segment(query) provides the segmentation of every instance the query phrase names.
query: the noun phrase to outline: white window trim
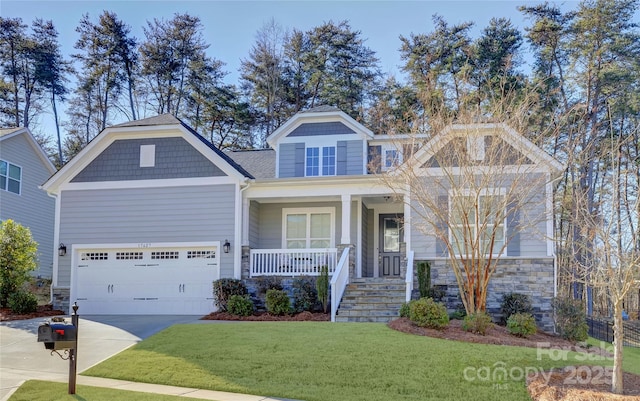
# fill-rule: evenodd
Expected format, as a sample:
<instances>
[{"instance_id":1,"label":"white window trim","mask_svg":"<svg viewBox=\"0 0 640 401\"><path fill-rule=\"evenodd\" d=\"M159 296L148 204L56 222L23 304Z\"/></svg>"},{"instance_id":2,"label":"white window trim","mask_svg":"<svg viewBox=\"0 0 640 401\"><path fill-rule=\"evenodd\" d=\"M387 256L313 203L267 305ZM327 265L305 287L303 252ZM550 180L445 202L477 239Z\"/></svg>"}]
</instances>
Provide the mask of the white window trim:
<instances>
[{"instance_id":1,"label":"white window trim","mask_svg":"<svg viewBox=\"0 0 640 401\"><path fill-rule=\"evenodd\" d=\"M146 167L155 167L155 144L148 145L140 145L140 160L139 167L143 168Z\"/></svg>"},{"instance_id":2,"label":"white window trim","mask_svg":"<svg viewBox=\"0 0 640 401\"><path fill-rule=\"evenodd\" d=\"M304 169L305 177L328 177L337 175L337 145L331 145L327 146L320 145L316 146L305 146L305 164ZM307 175L308 158L307 151L312 148L318 148L318 175ZM327 175L323 174L324 162L323 151L324 153L324 148L334 148L334 162L333 167L334 173Z\"/></svg>"},{"instance_id":3,"label":"white window trim","mask_svg":"<svg viewBox=\"0 0 640 401\"><path fill-rule=\"evenodd\" d=\"M0 159L0 161L7 163L6 185L6 187L4 191L15 194L16 195L20 195L22 194L23 172L23 167L14 163L12 163L6 160ZM8 190L9 186L9 180L10 178L9 173L10 165L11 165L20 169L19 188L18 193L13 192Z\"/></svg>"},{"instance_id":4,"label":"white window trim","mask_svg":"<svg viewBox=\"0 0 640 401\"><path fill-rule=\"evenodd\" d=\"M380 161L381 171L388 171L398 167L398 166L402 164L404 160L403 149L392 145L393 144L382 144L381 147ZM386 154L387 156L387 151L396 151L396 158L397 160L395 165L390 166L386 166L387 159Z\"/></svg>"},{"instance_id":5,"label":"white window trim","mask_svg":"<svg viewBox=\"0 0 640 401\"><path fill-rule=\"evenodd\" d=\"M287 215L292 214L306 214L308 222L310 214L330 214L330 241L329 248L335 248L335 207L314 207L310 208L282 208L282 249L287 249L286 225L287 219ZM308 243L310 239L310 225L307 223L306 232L306 239Z\"/></svg>"},{"instance_id":6,"label":"white window trim","mask_svg":"<svg viewBox=\"0 0 640 401\"><path fill-rule=\"evenodd\" d=\"M469 135L467 138L467 152L471 159L475 161L484 161L485 157L485 135Z\"/></svg>"},{"instance_id":7,"label":"white window trim","mask_svg":"<svg viewBox=\"0 0 640 401\"><path fill-rule=\"evenodd\" d=\"M449 242L454 249L452 234L452 198L461 196L466 197L475 196L477 192L464 188L466 189L459 189L449 190L448 197L448 217L449 221L447 225L448 229L448 236ZM499 196L506 197L506 188L486 188L479 191L479 197L490 196ZM505 209L505 215L502 226L503 228L503 240L507 241L507 214ZM490 255L493 257L502 257L507 256L507 247L503 246L503 253L497 253ZM467 256L459 253L453 255L457 257L462 257ZM474 224L474 230L478 230L477 229ZM489 256L488 254L484 256Z\"/></svg>"}]
</instances>

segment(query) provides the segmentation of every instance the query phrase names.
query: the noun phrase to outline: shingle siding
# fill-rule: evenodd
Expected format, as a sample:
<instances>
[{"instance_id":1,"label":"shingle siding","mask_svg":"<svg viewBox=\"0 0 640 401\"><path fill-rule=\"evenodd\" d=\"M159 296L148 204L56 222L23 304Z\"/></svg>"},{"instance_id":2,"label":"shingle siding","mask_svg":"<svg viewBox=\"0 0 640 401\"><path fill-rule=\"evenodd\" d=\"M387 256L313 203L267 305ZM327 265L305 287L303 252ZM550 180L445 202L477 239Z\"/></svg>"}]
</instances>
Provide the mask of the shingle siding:
<instances>
[{"instance_id":1,"label":"shingle siding","mask_svg":"<svg viewBox=\"0 0 640 401\"><path fill-rule=\"evenodd\" d=\"M21 191L20 195L0 190L0 220L11 219L29 228L33 238L38 244L38 268L33 274L45 277L52 277L52 269L54 246L53 242L55 210L55 200L37 187L42 184L49 178L50 172L24 133L2 140L0 144L0 159L19 166L22 170Z\"/></svg>"},{"instance_id":2,"label":"shingle siding","mask_svg":"<svg viewBox=\"0 0 640 401\"><path fill-rule=\"evenodd\" d=\"M287 137L321 136L326 135L343 135L354 134L355 132L340 122L324 122L322 123L305 123L300 125L287 135Z\"/></svg>"},{"instance_id":3,"label":"shingle siding","mask_svg":"<svg viewBox=\"0 0 640 401\"><path fill-rule=\"evenodd\" d=\"M116 140L110 145L74 178L71 182L90 182L136 180L225 176L225 173L194 148L183 138L173 137L175 138L159 138ZM140 167L140 145L155 145L155 167Z\"/></svg>"},{"instance_id":4,"label":"shingle siding","mask_svg":"<svg viewBox=\"0 0 640 401\"><path fill-rule=\"evenodd\" d=\"M235 223L235 185L229 185L152 188L118 189L82 191L61 191L60 241L65 243L69 253L72 245L85 244L181 242L218 241L223 242L225 238L234 239ZM70 268L71 256L59 257L59 286L68 286L70 282ZM233 277L233 254L220 253L221 259L221 277Z\"/></svg>"}]
</instances>

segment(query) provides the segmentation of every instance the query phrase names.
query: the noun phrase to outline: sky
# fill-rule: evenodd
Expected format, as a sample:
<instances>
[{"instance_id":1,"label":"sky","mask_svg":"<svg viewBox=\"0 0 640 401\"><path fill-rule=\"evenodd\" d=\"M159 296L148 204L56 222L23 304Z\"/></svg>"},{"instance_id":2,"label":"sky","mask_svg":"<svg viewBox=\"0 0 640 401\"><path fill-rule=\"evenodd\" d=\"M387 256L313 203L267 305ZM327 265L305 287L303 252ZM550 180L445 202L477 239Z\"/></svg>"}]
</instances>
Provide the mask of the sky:
<instances>
[{"instance_id":1,"label":"sky","mask_svg":"<svg viewBox=\"0 0 640 401\"><path fill-rule=\"evenodd\" d=\"M225 80L229 83L238 84L238 70L241 60L247 58L256 36L256 32L272 19L285 30L297 29L305 31L326 22L348 20L353 30L360 31L366 45L376 52L383 72L401 76L400 35L407 37L412 33L427 33L433 30L432 15L439 14L450 24L470 21L476 23L471 35L476 38L492 18L507 17L520 28L530 25L517 9L518 6L540 4L543 0L530 2L522 0L482 1L431 1L425 0L403 1L336 1L321 0L307 1L228 1L208 0L192 1L124 0L100 1L74 0L70 1L0 0L0 16L8 18L20 17L28 26L36 18L51 19L58 30L63 53L68 56L75 51L73 47L78 37L75 30L83 14L88 13L92 20L96 21L103 10L110 10L131 27L132 33L140 41L144 40L143 27L148 19L171 19L175 13L187 13L200 17L204 28L204 38L210 44L208 55L225 63L224 69L228 74ZM575 9L578 1L564 1L559 4L563 9ZM48 125L46 115L40 123Z\"/></svg>"}]
</instances>

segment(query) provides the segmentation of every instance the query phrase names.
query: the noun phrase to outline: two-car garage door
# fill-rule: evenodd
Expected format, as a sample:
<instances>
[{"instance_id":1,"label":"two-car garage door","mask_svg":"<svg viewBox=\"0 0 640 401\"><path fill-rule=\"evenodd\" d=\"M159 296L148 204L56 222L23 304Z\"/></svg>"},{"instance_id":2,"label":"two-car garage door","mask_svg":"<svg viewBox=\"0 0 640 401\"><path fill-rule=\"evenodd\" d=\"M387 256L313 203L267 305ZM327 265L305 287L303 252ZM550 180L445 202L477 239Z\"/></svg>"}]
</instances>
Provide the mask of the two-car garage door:
<instances>
[{"instance_id":1,"label":"two-car garage door","mask_svg":"<svg viewBox=\"0 0 640 401\"><path fill-rule=\"evenodd\" d=\"M102 248L78 250L75 255L74 293L71 299L77 301L81 314L207 314L213 310L212 282L219 278L218 250L216 246L153 247L143 244L136 248Z\"/></svg>"}]
</instances>

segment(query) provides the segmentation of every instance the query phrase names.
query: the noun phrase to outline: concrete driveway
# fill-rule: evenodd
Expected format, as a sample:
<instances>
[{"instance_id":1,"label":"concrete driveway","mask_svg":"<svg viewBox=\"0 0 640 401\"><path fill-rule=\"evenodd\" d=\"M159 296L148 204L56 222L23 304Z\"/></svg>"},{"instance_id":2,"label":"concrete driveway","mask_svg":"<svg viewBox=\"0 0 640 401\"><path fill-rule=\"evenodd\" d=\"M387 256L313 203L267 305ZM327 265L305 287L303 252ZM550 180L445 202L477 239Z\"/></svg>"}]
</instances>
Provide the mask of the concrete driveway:
<instances>
[{"instance_id":1,"label":"concrete driveway","mask_svg":"<svg viewBox=\"0 0 640 401\"><path fill-rule=\"evenodd\" d=\"M37 342L37 330L39 325L49 319L43 318L0 323L0 400L4 400L25 380L34 379L64 381L68 378L69 363L44 348L44 344ZM86 316L80 315L79 330L77 368L79 373L148 337L174 324L196 322L201 316Z\"/></svg>"}]
</instances>

